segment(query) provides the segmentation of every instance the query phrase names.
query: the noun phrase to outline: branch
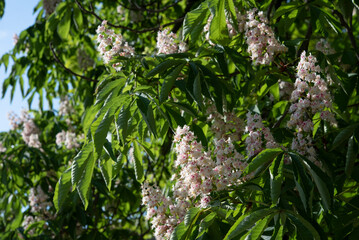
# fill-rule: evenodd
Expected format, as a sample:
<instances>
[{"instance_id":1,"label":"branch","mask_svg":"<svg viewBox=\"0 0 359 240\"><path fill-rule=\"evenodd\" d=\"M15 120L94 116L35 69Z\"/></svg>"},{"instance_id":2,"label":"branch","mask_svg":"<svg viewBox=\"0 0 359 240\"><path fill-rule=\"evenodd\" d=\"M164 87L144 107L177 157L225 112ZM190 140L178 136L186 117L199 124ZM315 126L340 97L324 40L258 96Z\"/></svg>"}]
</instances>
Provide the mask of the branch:
<instances>
[{"instance_id":1,"label":"branch","mask_svg":"<svg viewBox=\"0 0 359 240\"><path fill-rule=\"evenodd\" d=\"M348 25L343 16L339 11L335 10L333 10L333 14L337 15L338 16L342 26L345 27L348 33L349 38L356 54L357 59L359 62L359 54L355 38L353 34L352 28Z\"/></svg>"},{"instance_id":2,"label":"branch","mask_svg":"<svg viewBox=\"0 0 359 240\"><path fill-rule=\"evenodd\" d=\"M65 67L65 66L60 60L56 54L56 53L53 47L52 42L50 42L49 46L52 52L54 58L56 62L60 64L62 68L63 68L68 72L73 75L79 77L88 81L95 82L95 83L99 81L98 80L89 78L85 76L81 75L78 74L69 69L70 68Z\"/></svg>"},{"instance_id":3,"label":"branch","mask_svg":"<svg viewBox=\"0 0 359 240\"><path fill-rule=\"evenodd\" d=\"M176 5L180 2L183 0L178 0L172 4L169 5L161 9L154 9L156 10L144 8L140 6L135 2L129 1L135 5L135 8L127 7L120 3L118 4L121 6L125 8L126 9L136 11L144 11L148 12L157 13L163 12L172 7Z\"/></svg>"},{"instance_id":4,"label":"branch","mask_svg":"<svg viewBox=\"0 0 359 240\"><path fill-rule=\"evenodd\" d=\"M157 26L158 27L147 28L140 30L133 29L129 27L122 25L116 25L109 22L106 24L114 28L119 28L123 29L136 33L143 33L152 31L156 31L165 27L179 23L182 23L184 18L184 16L173 21L172 22ZM94 10L92 5L90 2L90 10L84 8L81 3L80 4L78 0L75 0L78 6L84 13L92 15L97 19L102 22L105 20L102 18L94 12Z\"/></svg>"}]
</instances>

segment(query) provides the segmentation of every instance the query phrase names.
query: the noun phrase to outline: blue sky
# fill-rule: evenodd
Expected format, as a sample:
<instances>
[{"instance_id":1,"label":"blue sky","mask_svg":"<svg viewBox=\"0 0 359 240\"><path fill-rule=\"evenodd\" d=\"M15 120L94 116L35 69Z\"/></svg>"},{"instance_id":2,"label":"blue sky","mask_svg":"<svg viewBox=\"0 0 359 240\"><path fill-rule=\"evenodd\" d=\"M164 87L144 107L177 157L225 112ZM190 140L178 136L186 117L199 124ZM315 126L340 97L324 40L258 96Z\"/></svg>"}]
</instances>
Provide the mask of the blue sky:
<instances>
[{"instance_id":1,"label":"blue sky","mask_svg":"<svg viewBox=\"0 0 359 240\"><path fill-rule=\"evenodd\" d=\"M37 15L33 15L33 11L39 0L5 0L5 12L3 17L0 21L0 56L7 52L13 48L13 36L15 33L19 35L21 31L34 24L36 16ZM27 109L28 105L26 100L22 100L21 94L19 90L16 90L13 101L10 105L10 91L8 91L4 98L0 100L0 131L6 131L10 129L9 122L7 118L7 112L13 111L18 114L20 113L22 109ZM0 89L2 89L2 85L6 76L4 67L2 66L0 69ZM33 103L32 108L37 106L36 96ZM25 81L28 79L24 79Z\"/></svg>"}]
</instances>

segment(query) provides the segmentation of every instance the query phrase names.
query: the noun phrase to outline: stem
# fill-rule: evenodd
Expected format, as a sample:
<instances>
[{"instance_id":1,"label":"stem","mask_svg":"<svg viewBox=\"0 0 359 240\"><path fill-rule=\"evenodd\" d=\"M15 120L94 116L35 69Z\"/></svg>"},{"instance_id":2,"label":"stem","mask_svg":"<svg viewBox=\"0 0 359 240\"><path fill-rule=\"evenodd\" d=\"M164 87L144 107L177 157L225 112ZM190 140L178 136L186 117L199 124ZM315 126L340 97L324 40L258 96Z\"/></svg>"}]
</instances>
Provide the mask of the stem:
<instances>
[{"instance_id":1,"label":"stem","mask_svg":"<svg viewBox=\"0 0 359 240\"><path fill-rule=\"evenodd\" d=\"M56 54L56 53L53 47L52 42L50 42L49 46L55 60L55 61L61 65L61 67L71 74L75 76L79 77L88 81L94 82L97 83L98 81L99 80L89 78L85 76L81 75L78 74L74 72L70 69L66 67L65 66L60 60Z\"/></svg>"}]
</instances>

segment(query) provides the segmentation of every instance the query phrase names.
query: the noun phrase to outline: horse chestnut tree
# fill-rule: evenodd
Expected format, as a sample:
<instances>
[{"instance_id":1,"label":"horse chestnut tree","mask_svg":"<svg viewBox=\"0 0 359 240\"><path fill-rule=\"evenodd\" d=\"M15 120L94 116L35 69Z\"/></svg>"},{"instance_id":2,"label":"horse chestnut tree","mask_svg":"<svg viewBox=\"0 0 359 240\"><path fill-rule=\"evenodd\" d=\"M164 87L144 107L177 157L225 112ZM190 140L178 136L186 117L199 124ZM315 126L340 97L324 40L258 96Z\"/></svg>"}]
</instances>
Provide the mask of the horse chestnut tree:
<instances>
[{"instance_id":1,"label":"horse chestnut tree","mask_svg":"<svg viewBox=\"0 0 359 240\"><path fill-rule=\"evenodd\" d=\"M13 49L2 57L0 62L8 71L8 77L2 80L3 96L9 91L11 99L16 87L20 86L23 98L28 100L29 109L19 115L9 113L11 131L0 133L1 180L0 197L0 239L269 239L359 239L359 170L358 151L359 129L359 63L359 2L355 0L261 0L176 0L154 1L146 0L124 1L94 0L41 0L35 9L36 22L14 39L16 43ZM34 98L40 99L38 108L30 108ZM53 106L53 99L60 99L60 106ZM43 108L45 101L50 105L49 111ZM4 1L0 1L0 7L3 13Z\"/></svg>"}]
</instances>

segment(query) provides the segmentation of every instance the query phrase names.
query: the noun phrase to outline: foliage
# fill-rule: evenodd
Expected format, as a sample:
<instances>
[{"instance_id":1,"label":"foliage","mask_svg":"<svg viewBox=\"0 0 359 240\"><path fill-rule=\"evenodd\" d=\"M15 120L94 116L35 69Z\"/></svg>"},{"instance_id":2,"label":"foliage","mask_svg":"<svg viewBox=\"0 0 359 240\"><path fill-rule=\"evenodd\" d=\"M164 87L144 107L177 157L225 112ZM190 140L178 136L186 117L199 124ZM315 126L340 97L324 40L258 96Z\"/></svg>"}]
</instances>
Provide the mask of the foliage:
<instances>
[{"instance_id":1,"label":"foliage","mask_svg":"<svg viewBox=\"0 0 359 240\"><path fill-rule=\"evenodd\" d=\"M36 22L21 33L15 47L1 58L1 63L9 71L7 78L2 80L3 96L9 91L11 100L17 86L31 107L34 98L39 98L39 108L20 118L12 118L13 130L0 133L1 178L0 197L0 239L150 239L154 236L175 239L357 239L359 234L359 168L358 153L359 125L358 108L359 74L358 70L359 2L355 0L261 1L212 0L162 1L69 1L42 0L35 8ZM196 179L201 184L211 180L210 190L194 189L194 185L185 181L187 168L192 162L199 173L213 165L209 178ZM301 123L312 123L310 130L299 124L292 125L295 111L306 98L310 102L300 114ZM177 206L178 188L189 192L176 216L171 213L171 207ZM305 76L297 66L313 57L318 60ZM169 45L161 45L156 33L167 27L175 34L162 33ZM176 219L171 223L148 219L151 209L163 219ZM298 98L290 97L300 83L309 83ZM52 101L61 97L60 109L54 110ZM312 91L321 91L321 98L315 102ZM186 162L180 162L181 148L185 149ZM220 169L230 165L229 175L223 175ZM0 0L0 13L2 17L5 2ZM199 154L208 163L197 163ZM49 103L51 110L44 110L44 101ZM100 32L106 32L106 38L99 37ZM155 196L161 199L150 205ZM307 78L311 73L317 81ZM316 104L321 105L320 110L314 110ZM97 32L98 26L107 28Z\"/></svg>"}]
</instances>

